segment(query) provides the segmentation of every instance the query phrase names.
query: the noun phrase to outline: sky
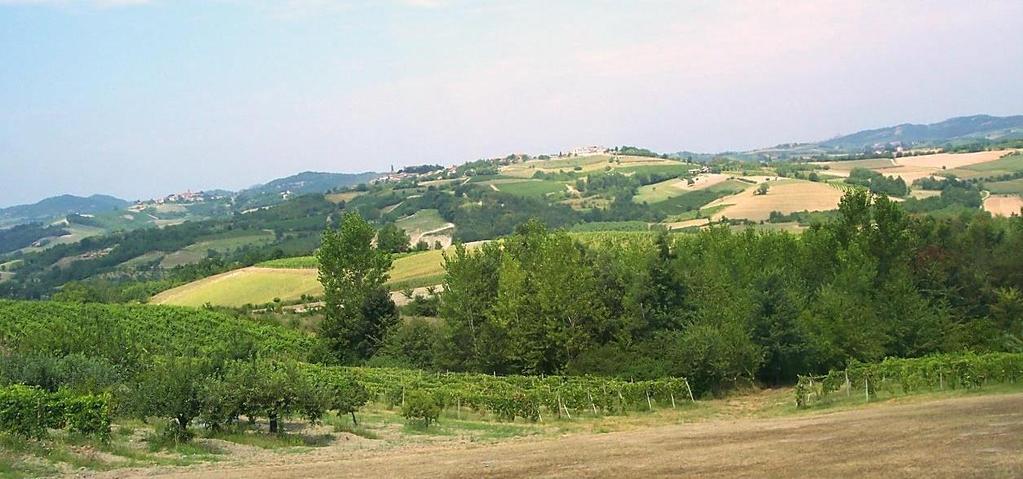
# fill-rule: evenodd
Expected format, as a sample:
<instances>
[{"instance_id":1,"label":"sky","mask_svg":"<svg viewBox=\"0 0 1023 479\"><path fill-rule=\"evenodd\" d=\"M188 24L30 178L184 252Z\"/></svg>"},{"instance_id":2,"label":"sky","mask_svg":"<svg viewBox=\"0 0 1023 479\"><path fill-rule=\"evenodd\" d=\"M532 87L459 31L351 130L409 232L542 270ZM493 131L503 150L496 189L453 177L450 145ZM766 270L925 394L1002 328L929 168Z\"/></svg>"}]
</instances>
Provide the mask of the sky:
<instances>
[{"instance_id":1,"label":"sky","mask_svg":"<svg viewBox=\"0 0 1023 479\"><path fill-rule=\"evenodd\" d=\"M111 194L128 199L145 199L188 189L238 189L302 171L362 172L426 163L452 164L513 153L555 152L580 145L636 145L663 152L740 150L796 141L812 141L903 122L926 123L969 114L1023 114L1023 1L769 1L705 2L689 1L279 0L0 0L0 206L36 201L55 194Z\"/></svg>"}]
</instances>

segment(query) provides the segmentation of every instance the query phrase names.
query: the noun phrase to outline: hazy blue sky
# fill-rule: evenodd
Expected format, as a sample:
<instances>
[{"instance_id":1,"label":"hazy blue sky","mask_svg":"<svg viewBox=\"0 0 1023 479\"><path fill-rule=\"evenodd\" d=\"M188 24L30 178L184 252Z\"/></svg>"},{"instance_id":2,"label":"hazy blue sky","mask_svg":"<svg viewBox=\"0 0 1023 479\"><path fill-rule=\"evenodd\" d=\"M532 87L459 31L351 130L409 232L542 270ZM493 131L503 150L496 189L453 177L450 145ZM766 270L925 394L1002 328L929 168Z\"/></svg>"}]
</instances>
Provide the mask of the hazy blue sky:
<instances>
[{"instance_id":1,"label":"hazy blue sky","mask_svg":"<svg viewBox=\"0 0 1023 479\"><path fill-rule=\"evenodd\" d=\"M931 122L974 113L1023 114L1023 2L763 2L602 1L308 0L0 0L0 205L34 201L51 194L103 192L134 199L187 189L238 188L304 170L361 171L428 162L453 163L514 152L545 152L585 144L645 146L659 151L737 149L816 139L903 122Z\"/></svg>"}]
</instances>

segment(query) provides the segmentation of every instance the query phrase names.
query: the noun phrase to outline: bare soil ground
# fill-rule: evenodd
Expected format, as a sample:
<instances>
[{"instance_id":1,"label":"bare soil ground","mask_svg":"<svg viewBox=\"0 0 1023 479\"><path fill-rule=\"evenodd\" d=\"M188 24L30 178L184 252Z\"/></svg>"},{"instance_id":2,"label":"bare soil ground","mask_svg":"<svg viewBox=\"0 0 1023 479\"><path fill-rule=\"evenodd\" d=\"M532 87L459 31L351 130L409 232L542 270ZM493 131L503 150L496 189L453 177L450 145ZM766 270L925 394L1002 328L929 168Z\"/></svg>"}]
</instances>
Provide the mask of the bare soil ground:
<instances>
[{"instance_id":1,"label":"bare soil ground","mask_svg":"<svg viewBox=\"0 0 1023 479\"><path fill-rule=\"evenodd\" d=\"M1009 216L1016 215L1020 215L1023 208L1023 198L1015 195L992 195L985 199L983 205L984 209L994 215Z\"/></svg>"},{"instance_id":2,"label":"bare soil ground","mask_svg":"<svg viewBox=\"0 0 1023 479\"><path fill-rule=\"evenodd\" d=\"M715 420L602 434L587 433L550 438L522 438L492 445L453 443L382 450L367 448L325 451L311 456L276 456L272 459L256 457L245 463L208 465L189 468L124 470L105 473L101 477L267 478L346 477L438 477L461 478L492 477L861 477L1023 477L1023 393L986 396L973 396L898 404L888 403L837 412L825 412L775 418Z\"/></svg>"}]
</instances>

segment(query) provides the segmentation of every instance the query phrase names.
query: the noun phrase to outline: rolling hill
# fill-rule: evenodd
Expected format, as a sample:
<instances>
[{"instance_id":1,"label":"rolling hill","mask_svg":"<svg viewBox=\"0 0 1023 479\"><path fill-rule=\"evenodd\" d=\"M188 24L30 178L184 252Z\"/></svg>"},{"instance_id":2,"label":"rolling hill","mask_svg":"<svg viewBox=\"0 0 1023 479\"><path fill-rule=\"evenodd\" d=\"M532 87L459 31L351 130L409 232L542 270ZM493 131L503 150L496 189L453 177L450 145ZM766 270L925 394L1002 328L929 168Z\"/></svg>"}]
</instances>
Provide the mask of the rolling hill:
<instances>
[{"instance_id":1,"label":"rolling hill","mask_svg":"<svg viewBox=\"0 0 1023 479\"><path fill-rule=\"evenodd\" d=\"M992 140L1023 138L1023 115L1000 117L985 115L975 115L954 118L931 124L903 124L882 128L866 130L820 142L821 146L838 149L851 150L860 150L877 145L897 143L907 146L933 146L956 141L981 139Z\"/></svg>"},{"instance_id":2,"label":"rolling hill","mask_svg":"<svg viewBox=\"0 0 1023 479\"><path fill-rule=\"evenodd\" d=\"M355 173L336 173L307 171L286 177L275 179L264 184L257 185L238 192L235 203L241 207L252 206L259 206L280 202L283 197L308 194L321 194L340 188L357 185L382 176L378 173L371 172Z\"/></svg>"},{"instance_id":3,"label":"rolling hill","mask_svg":"<svg viewBox=\"0 0 1023 479\"><path fill-rule=\"evenodd\" d=\"M94 214L123 209L132 204L125 200L111 196L98 194L86 197L65 194L44 199L32 204L18 205L0 209L0 226L34 222L42 222L54 219L62 218L70 214Z\"/></svg>"}]
</instances>

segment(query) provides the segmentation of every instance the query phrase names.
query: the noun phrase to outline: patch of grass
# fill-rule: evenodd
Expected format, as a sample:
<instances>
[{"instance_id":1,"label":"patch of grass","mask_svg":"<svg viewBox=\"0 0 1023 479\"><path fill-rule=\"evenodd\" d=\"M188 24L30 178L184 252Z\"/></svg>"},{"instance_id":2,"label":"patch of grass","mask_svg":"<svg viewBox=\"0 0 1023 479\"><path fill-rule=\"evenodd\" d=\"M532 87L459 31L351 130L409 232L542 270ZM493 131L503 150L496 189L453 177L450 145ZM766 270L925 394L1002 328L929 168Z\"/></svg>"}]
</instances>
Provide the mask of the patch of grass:
<instances>
[{"instance_id":1,"label":"patch of grass","mask_svg":"<svg viewBox=\"0 0 1023 479\"><path fill-rule=\"evenodd\" d=\"M301 256L297 257L283 258L265 261L257 264L258 267L289 269L314 269L318 267L318 263L315 256Z\"/></svg>"},{"instance_id":2,"label":"patch of grass","mask_svg":"<svg viewBox=\"0 0 1023 479\"><path fill-rule=\"evenodd\" d=\"M676 176L688 173L690 169L697 168L699 166L668 160L661 160L662 164L654 164L630 166L620 166L614 167L615 171L627 174L639 174L644 175L651 174ZM659 161L650 157L649 161Z\"/></svg>"},{"instance_id":3,"label":"patch of grass","mask_svg":"<svg viewBox=\"0 0 1023 479\"><path fill-rule=\"evenodd\" d=\"M1023 195L1023 178L1005 181L984 183L984 188L994 194L1014 194Z\"/></svg>"},{"instance_id":4,"label":"patch of grass","mask_svg":"<svg viewBox=\"0 0 1023 479\"><path fill-rule=\"evenodd\" d=\"M961 178L990 177L1013 173L1019 171L1023 171L1023 153L1014 153L995 160L966 166L954 169L947 172Z\"/></svg>"},{"instance_id":5,"label":"patch of grass","mask_svg":"<svg viewBox=\"0 0 1023 479\"><path fill-rule=\"evenodd\" d=\"M526 180L517 182L507 183L503 183L498 186L499 190L506 193L518 196L537 198L542 198L551 193L566 191L565 183L561 182L537 180Z\"/></svg>"},{"instance_id":6,"label":"patch of grass","mask_svg":"<svg viewBox=\"0 0 1023 479\"><path fill-rule=\"evenodd\" d=\"M338 417L332 413L324 417L324 423L332 427L335 433L347 433L368 439L376 440L380 439L380 435L366 427L365 423L357 425L352 422L349 416Z\"/></svg>"},{"instance_id":7,"label":"patch of grass","mask_svg":"<svg viewBox=\"0 0 1023 479\"><path fill-rule=\"evenodd\" d=\"M0 479L13 479L32 478L55 475L59 472L57 468L50 464L32 461L23 457L14 457L4 454L0 454Z\"/></svg>"},{"instance_id":8,"label":"patch of grass","mask_svg":"<svg viewBox=\"0 0 1023 479\"><path fill-rule=\"evenodd\" d=\"M896 388L892 390L883 390L872 394L868 402L862 390L852 390L848 395L842 390L831 393L825 400L812 403L802 408L796 408L794 397L784 404L765 409L765 413L779 416L783 415L804 414L816 411L853 409L871 405L894 403L920 402L937 399L961 397L1018 393L1023 391L1023 383L999 383L989 384L979 388L966 388L922 391L906 393Z\"/></svg>"},{"instance_id":9,"label":"patch of grass","mask_svg":"<svg viewBox=\"0 0 1023 479\"><path fill-rule=\"evenodd\" d=\"M279 449L301 447L324 447L333 443L335 436L328 434L310 435L294 433L282 433L274 434L253 430L243 426L237 428L210 434L206 437L218 439L229 442L257 447L265 449Z\"/></svg>"},{"instance_id":10,"label":"patch of grass","mask_svg":"<svg viewBox=\"0 0 1023 479\"><path fill-rule=\"evenodd\" d=\"M445 227L448 223L440 215L437 209L423 209L409 216L395 221L396 226L406 231L410 236L419 233L436 230Z\"/></svg>"}]
</instances>

